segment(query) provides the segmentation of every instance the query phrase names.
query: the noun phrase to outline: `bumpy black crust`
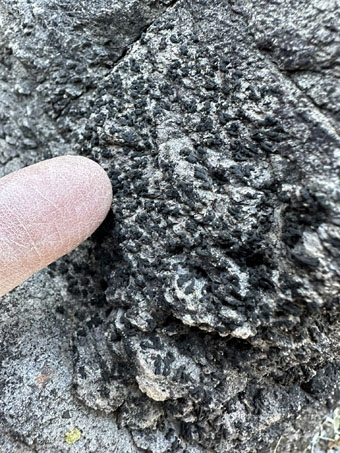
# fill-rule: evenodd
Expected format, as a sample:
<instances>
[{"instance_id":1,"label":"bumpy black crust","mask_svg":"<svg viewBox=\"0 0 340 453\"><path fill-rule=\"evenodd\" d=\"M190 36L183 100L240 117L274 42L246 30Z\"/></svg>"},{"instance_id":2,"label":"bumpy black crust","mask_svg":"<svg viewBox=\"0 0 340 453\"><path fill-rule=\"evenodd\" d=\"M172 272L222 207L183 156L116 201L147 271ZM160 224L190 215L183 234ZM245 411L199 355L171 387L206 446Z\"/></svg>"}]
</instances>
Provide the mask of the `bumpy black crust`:
<instances>
[{"instance_id":1,"label":"bumpy black crust","mask_svg":"<svg viewBox=\"0 0 340 453\"><path fill-rule=\"evenodd\" d=\"M130 431L135 451L199 451L234 452L301 451L308 435L329 405L335 403L339 374L339 246L340 242L339 191L339 120L336 102L337 30L340 12L303 2L186 0L171 3L139 2L134 17L145 17L138 27L121 5L120 14L105 17L105 2L90 2L83 25L102 50L99 58L84 31L71 22L70 29L85 46L78 56L68 55L71 63L59 62L47 72L45 90L39 100L46 124L54 124L53 141L99 162L107 169L114 189L113 209L103 225L82 250L50 267L50 274L68 283L63 303L57 305L57 317L71 319L74 395L89 408L115 415L118 426ZM123 23L118 53L112 56L103 35L119 23ZM64 152L50 146L43 152L45 144L32 153L35 159ZM79 81L63 80L58 72L79 73ZM42 73L31 58L27 57L29 75ZM56 2L58 14L65 19L71 12ZM56 102L57 83L65 90ZM32 93L19 102L33 103ZM125 45L139 38L126 54ZM37 20L33 36L41 30Z\"/></svg>"}]
</instances>

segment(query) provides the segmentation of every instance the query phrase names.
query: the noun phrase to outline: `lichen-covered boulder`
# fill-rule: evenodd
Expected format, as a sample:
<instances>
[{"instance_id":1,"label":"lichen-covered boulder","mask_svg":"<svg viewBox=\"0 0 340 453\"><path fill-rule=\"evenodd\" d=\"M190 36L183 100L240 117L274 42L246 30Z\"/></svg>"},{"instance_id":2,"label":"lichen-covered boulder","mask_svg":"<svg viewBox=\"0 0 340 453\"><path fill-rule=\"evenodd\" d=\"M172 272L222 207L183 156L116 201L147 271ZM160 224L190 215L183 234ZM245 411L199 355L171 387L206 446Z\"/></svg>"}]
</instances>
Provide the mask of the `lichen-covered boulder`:
<instances>
[{"instance_id":1,"label":"lichen-covered boulder","mask_svg":"<svg viewBox=\"0 0 340 453\"><path fill-rule=\"evenodd\" d=\"M340 229L339 46L340 11L333 1L269 1L185 0L156 2L147 0L74 2L14 0L0 3L1 49L0 163L2 175L41 159L67 153L90 157L105 167L111 179L114 193L112 210L103 225L86 243L2 299L0 307L0 401L0 429L7 452L65 451L72 442L72 451L165 452L302 452L325 413L339 400Z\"/></svg>"}]
</instances>

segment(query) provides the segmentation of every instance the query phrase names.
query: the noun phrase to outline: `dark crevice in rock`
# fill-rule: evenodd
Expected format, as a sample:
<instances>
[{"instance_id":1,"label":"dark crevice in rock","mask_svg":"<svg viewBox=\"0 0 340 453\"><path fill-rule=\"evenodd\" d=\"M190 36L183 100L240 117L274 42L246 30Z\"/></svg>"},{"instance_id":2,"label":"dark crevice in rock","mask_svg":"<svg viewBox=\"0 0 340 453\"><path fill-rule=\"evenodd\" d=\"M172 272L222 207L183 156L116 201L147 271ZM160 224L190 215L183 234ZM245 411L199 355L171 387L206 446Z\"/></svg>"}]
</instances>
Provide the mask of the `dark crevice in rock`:
<instances>
[{"instance_id":1,"label":"dark crevice in rock","mask_svg":"<svg viewBox=\"0 0 340 453\"><path fill-rule=\"evenodd\" d=\"M312 96L308 94L308 91L302 89L300 85L296 81L294 78L294 74L306 74L306 70L303 68L288 70L289 69L284 70L279 66L271 54L268 50L262 48L259 43L259 48L266 57L271 60L278 69L296 88L313 107L328 121L334 130L334 135L340 138L339 114L333 114L326 109L321 107L315 100ZM322 76L322 70L318 73ZM309 69L307 73L311 72Z\"/></svg>"}]
</instances>

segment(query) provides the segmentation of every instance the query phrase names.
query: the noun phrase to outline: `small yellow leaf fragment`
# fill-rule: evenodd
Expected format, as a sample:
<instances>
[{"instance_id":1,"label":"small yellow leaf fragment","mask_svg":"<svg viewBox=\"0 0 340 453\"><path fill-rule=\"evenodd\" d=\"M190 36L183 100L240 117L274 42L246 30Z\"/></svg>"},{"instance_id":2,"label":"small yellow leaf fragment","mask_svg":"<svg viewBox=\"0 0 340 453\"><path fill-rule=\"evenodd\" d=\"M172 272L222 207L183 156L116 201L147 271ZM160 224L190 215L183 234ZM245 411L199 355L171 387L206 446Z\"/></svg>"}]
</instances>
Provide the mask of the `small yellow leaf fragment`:
<instances>
[{"instance_id":1,"label":"small yellow leaf fragment","mask_svg":"<svg viewBox=\"0 0 340 453\"><path fill-rule=\"evenodd\" d=\"M65 436L65 441L69 444L71 445L77 441L81 438L81 433L79 429L75 427L76 428L74 428L66 433Z\"/></svg>"}]
</instances>

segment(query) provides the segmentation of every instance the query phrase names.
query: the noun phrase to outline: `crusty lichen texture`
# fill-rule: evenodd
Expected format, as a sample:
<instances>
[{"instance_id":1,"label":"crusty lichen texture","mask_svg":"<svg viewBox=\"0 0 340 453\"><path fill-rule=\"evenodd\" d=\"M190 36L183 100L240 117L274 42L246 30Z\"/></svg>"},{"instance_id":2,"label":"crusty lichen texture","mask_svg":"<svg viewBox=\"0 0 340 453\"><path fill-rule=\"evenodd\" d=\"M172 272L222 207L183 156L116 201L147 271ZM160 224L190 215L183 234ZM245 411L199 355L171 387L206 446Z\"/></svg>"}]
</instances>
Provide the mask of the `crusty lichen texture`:
<instances>
[{"instance_id":1,"label":"crusty lichen texture","mask_svg":"<svg viewBox=\"0 0 340 453\"><path fill-rule=\"evenodd\" d=\"M54 11L40 5L46 23L56 17L74 38L85 43L79 52L68 53L67 37L60 27L58 42L43 50L52 67L42 70L25 46L23 25L7 26L6 43L14 49L9 57L14 66L24 64L17 48L19 42L30 64L14 75L3 69L23 89L28 72L40 89L6 98L9 112L27 108L45 110L39 124L33 122L28 130L51 136L51 140L17 155L22 142L13 132L14 118L7 118L4 155L5 170L42 157L42 153L63 153L65 149L96 160L107 170L113 186L113 209L103 225L78 251L60 261L8 299L20 314L7 307L0 312L8 367L0 371L6 380L15 369L27 383L34 370L38 376L45 361L58 363L58 378L50 382L42 400L49 409L46 416L36 408L34 396L19 415L12 410L25 396L18 376L6 387L2 415L9 446L19 438L47 452L57 451L66 426L50 413L71 420L73 426L86 426L86 434L73 444L74 451L100 452L115 444L117 451L184 452L301 452L308 444L315 428L338 398L339 375L340 197L339 192L340 138L336 105L338 81L336 72L339 14L332 1L275 1L180 0L173 2L159 2L157 12L148 1L119 2L111 17L102 1L93 1L88 12L82 2L75 3L85 16L81 28L69 10L56 1ZM132 11L137 11L149 26L136 32L133 24L121 29L125 36L118 60L104 53L112 44L99 40L104 24L110 23L113 30ZM32 324L43 330L38 364L34 362ZM20 334L26 338L17 353L20 363L9 352ZM33 17L32 39L39 35L42 22ZM99 39L98 47L85 45L90 34ZM69 95L69 85L80 87L79 95ZM49 437L37 427L49 425ZM68 56L55 63L57 53ZM26 294L26 305L17 301Z\"/></svg>"},{"instance_id":2,"label":"crusty lichen texture","mask_svg":"<svg viewBox=\"0 0 340 453\"><path fill-rule=\"evenodd\" d=\"M70 445L71 445L78 441L81 437L81 433L79 429L75 427L75 428L72 429L65 434L65 442Z\"/></svg>"}]
</instances>

